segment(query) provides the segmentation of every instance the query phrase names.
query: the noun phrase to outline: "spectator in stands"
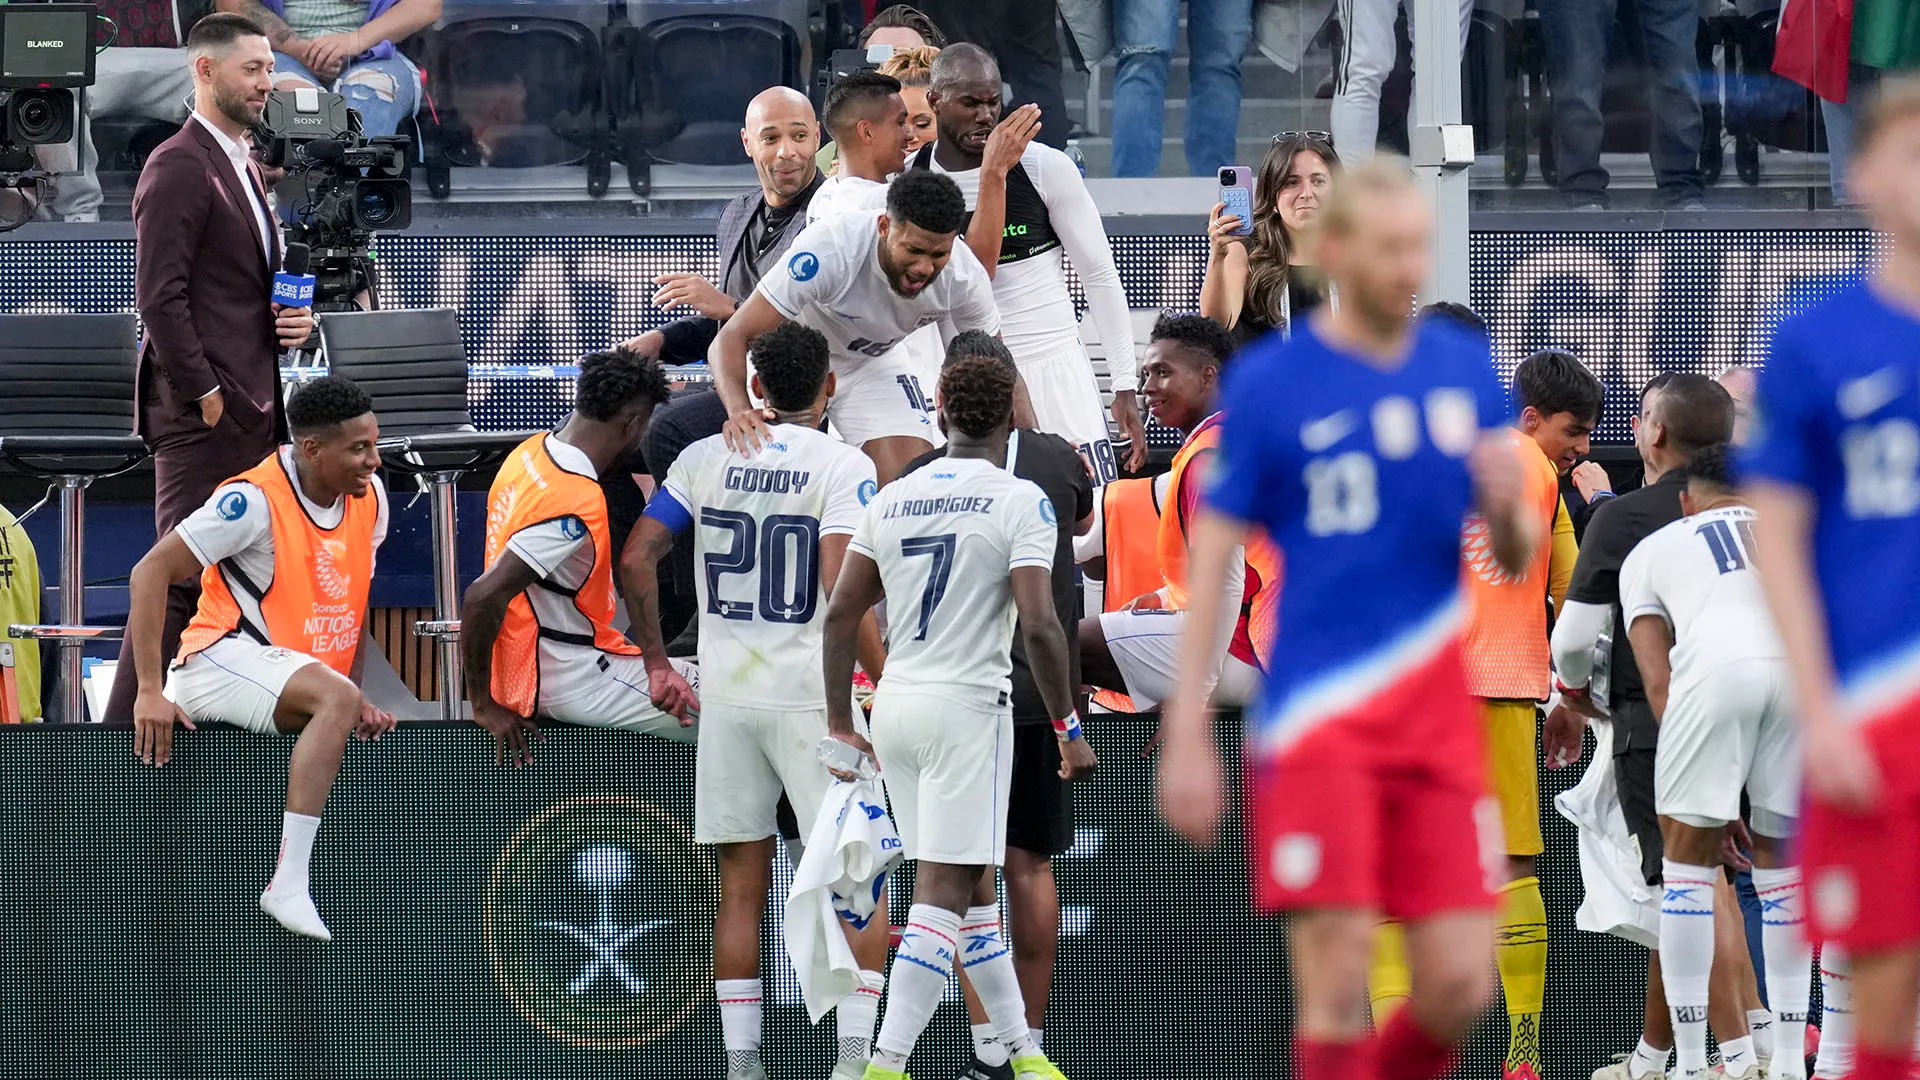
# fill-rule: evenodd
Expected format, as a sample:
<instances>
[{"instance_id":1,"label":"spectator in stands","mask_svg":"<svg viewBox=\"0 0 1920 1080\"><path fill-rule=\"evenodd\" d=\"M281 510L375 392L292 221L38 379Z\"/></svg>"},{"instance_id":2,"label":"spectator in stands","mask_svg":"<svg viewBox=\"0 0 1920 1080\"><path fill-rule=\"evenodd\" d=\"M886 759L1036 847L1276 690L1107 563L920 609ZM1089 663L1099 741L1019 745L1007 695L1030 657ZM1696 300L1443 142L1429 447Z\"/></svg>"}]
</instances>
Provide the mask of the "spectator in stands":
<instances>
[{"instance_id":1,"label":"spectator in stands","mask_svg":"<svg viewBox=\"0 0 1920 1080\"><path fill-rule=\"evenodd\" d=\"M1159 174L1167 84L1179 20L1180 0L1114 0L1113 33L1118 60L1113 90L1113 176L1147 177ZM1241 63L1252 33L1252 0L1188 0L1189 87L1186 105L1185 150L1190 175L1207 176L1235 162L1235 141L1241 105Z\"/></svg>"},{"instance_id":2,"label":"spectator in stands","mask_svg":"<svg viewBox=\"0 0 1920 1080\"><path fill-rule=\"evenodd\" d=\"M927 10L955 41L973 42L987 49L998 62L1008 96L1003 109L1009 114L1024 104L1037 104L1043 124L1038 139L1056 149L1065 149L1070 127L1062 83L1063 63L1056 27L1058 20L1057 0L925 0ZM1245 7L1250 0L1230 0ZM1235 109L1238 99L1236 70Z\"/></svg>"},{"instance_id":3,"label":"spectator in stands","mask_svg":"<svg viewBox=\"0 0 1920 1080\"><path fill-rule=\"evenodd\" d=\"M897 4L880 11L862 30L858 39L859 47L865 49L872 45L888 45L903 49L925 47L944 48L949 41L930 17L919 9L907 4Z\"/></svg>"},{"instance_id":4,"label":"spectator in stands","mask_svg":"<svg viewBox=\"0 0 1920 1080\"><path fill-rule=\"evenodd\" d=\"M1337 10L1343 32L1335 57L1333 77L1334 95L1329 122L1334 142L1344 149L1349 165L1358 165L1374 156L1379 136L1383 90L1398 61L1397 17L1402 5L1401 0L1345 0ZM1465 55L1473 8L1471 0L1458 5L1458 29L1461 52ZM1410 31L1417 3L1408 2L1405 6Z\"/></svg>"},{"instance_id":5,"label":"spectator in stands","mask_svg":"<svg viewBox=\"0 0 1920 1080\"><path fill-rule=\"evenodd\" d=\"M1248 236L1235 235L1242 223L1220 203L1214 207L1209 225L1209 256L1200 299L1200 313L1228 328L1238 349L1275 328L1283 328L1328 298L1330 288L1301 235L1316 218L1340 168L1340 160L1324 132L1293 132L1276 135L1256 175L1253 230Z\"/></svg>"},{"instance_id":6,"label":"spectator in stands","mask_svg":"<svg viewBox=\"0 0 1920 1080\"><path fill-rule=\"evenodd\" d=\"M176 126L186 121L193 97L192 73L182 51L183 32L208 11L205 0L103 0L99 4L101 14L113 19L118 30L112 45L95 57L96 81L86 89L84 107L73 143L38 148L41 167L57 174L51 199L45 204L44 215L60 221L98 222L102 198L92 120L97 117L140 117Z\"/></svg>"},{"instance_id":7,"label":"spectator in stands","mask_svg":"<svg viewBox=\"0 0 1920 1080\"><path fill-rule=\"evenodd\" d=\"M1568 207L1584 210L1606 209L1609 174L1599 163L1605 122L1601 109L1602 85L1618 0L1557 0L1539 5L1546 45L1551 114L1559 189ZM1696 45L1699 18L1697 0L1624 0L1635 8L1627 22L1639 30L1638 52L1645 57L1653 130L1650 154L1662 203L1670 209L1700 209L1704 185L1700 162L1703 126Z\"/></svg>"},{"instance_id":8,"label":"spectator in stands","mask_svg":"<svg viewBox=\"0 0 1920 1080\"><path fill-rule=\"evenodd\" d=\"M900 93L907 107L910 137L906 152L910 154L937 138L936 119L927 97L933 61L940 51L937 47L923 46L898 51L879 67L880 73L895 78L901 85Z\"/></svg>"},{"instance_id":9,"label":"spectator in stands","mask_svg":"<svg viewBox=\"0 0 1920 1080\"><path fill-rule=\"evenodd\" d=\"M350 107L361 113L364 133L369 137L395 134L401 123L413 116L421 99L421 77L418 69L394 45L435 22L441 13L441 0L215 0L217 9L246 15L265 27L275 51L274 88L323 87L344 94Z\"/></svg>"}]
</instances>

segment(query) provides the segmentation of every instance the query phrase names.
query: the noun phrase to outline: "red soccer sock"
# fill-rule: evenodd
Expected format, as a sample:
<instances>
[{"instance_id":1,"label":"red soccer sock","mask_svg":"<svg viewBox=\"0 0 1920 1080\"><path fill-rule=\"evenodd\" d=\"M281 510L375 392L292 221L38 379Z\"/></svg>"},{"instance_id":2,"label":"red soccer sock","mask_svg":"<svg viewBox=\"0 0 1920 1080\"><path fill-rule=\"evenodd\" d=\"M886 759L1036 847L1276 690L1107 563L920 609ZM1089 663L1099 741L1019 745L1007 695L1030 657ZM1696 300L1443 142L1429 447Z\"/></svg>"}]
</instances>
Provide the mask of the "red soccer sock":
<instances>
[{"instance_id":1,"label":"red soccer sock","mask_svg":"<svg viewBox=\"0 0 1920 1080\"><path fill-rule=\"evenodd\" d=\"M1880 1049L1861 1044L1855 1050L1855 1068L1849 1080L1909 1080L1914 1066L1912 1052L1889 1053Z\"/></svg>"},{"instance_id":2,"label":"red soccer sock","mask_svg":"<svg viewBox=\"0 0 1920 1080\"><path fill-rule=\"evenodd\" d=\"M1411 1009L1403 1007L1395 1013L1379 1037L1378 1074L1381 1080L1433 1080L1450 1072L1456 1060L1455 1046L1440 1041L1419 1027L1413 1018Z\"/></svg>"},{"instance_id":3,"label":"red soccer sock","mask_svg":"<svg viewBox=\"0 0 1920 1080\"><path fill-rule=\"evenodd\" d=\"M1374 1080L1378 1077L1375 1055L1378 1040L1364 1038L1357 1042L1316 1041L1296 1034L1294 1045L1295 1068L1293 1074L1295 1080Z\"/></svg>"}]
</instances>

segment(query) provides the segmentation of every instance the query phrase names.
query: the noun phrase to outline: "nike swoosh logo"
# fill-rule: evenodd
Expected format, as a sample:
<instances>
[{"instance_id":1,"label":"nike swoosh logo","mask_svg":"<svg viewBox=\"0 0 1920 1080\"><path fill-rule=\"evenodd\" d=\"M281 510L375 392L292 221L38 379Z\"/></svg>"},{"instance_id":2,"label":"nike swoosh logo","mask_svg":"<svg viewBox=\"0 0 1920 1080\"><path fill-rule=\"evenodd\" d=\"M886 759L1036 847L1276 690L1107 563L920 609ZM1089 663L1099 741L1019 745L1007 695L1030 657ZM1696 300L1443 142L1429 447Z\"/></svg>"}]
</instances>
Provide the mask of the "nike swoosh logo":
<instances>
[{"instance_id":1,"label":"nike swoosh logo","mask_svg":"<svg viewBox=\"0 0 1920 1080\"><path fill-rule=\"evenodd\" d=\"M1839 387L1836 404L1845 419L1856 420L1870 416L1898 399L1904 390L1900 369L1888 365L1869 375L1845 381Z\"/></svg>"},{"instance_id":2,"label":"nike swoosh logo","mask_svg":"<svg viewBox=\"0 0 1920 1080\"><path fill-rule=\"evenodd\" d=\"M1359 425L1351 409L1341 411L1323 418L1306 422L1301 425L1299 436L1304 449L1312 453L1320 452L1336 444L1353 432Z\"/></svg>"}]
</instances>

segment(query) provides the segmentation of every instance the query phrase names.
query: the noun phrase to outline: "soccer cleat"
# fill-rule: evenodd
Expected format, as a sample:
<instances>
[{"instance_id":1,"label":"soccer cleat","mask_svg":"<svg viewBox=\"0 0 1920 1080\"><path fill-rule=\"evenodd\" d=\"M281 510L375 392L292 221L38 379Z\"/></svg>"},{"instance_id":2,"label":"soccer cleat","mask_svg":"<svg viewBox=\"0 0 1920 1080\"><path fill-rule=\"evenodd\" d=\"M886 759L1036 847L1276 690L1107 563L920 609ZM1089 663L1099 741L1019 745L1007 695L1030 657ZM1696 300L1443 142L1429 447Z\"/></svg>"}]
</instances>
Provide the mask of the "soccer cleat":
<instances>
[{"instance_id":1,"label":"soccer cleat","mask_svg":"<svg viewBox=\"0 0 1920 1080\"><path fill-rule=\"evenodd\" d=\"M887 1069L869 1061L862 1076L862 1080L912 1080L906 1072Z\"/></svg>"},{"instance_id":2,"label":"soccer cleat","mask_svg":"<svg viewBox=\"0 0 1920 1080\"><path fill-rule=\"evenodd\" d=\"M868 1063L865 1059L858 1060L843 1060L837 1063L828 1080L863 1080Z\"/></svg>"},{"instance_id":3,"label":"soccer cleat","mask_svg":"<svg viewBox=\"0 0 1920 1080\"><path fill-rule=\"evenodd\" d=\"M1064 1076L1042 1053L1012 1058L1010 1065L1015 1080L1067 1080Z\"/></svg>"},{"instance_id":4,"label":"soccer cleat","mask_svg":"<svg viewBox=\"0 0 1920 1080\"><path fill-rule=\"evenodd\" d=\"M1635 1074L1631 1072L1632 1053L1620 1053L1615 1055L1612 1063L1595 1070L1591 1075L1591 1080L1665 1080L1666 1074L1662 1072L1652 1072L1641 1074Z\"/></svg>"},{"instance_id":5,"label":"soccer cleat","mask_svg":"<svg viewBox=\"0 0 1920 1080\"><path fill-rule=\"evenodd\" d=\"M1539 1074L1530 1062L1508 1062L1503 1065L1502 1080L1540 1080Z\"/></svg>"},{"instance_id":6,"label":"soccer cleat","mask_svg":"<svg viewBox=\"0 0 1920 1080\"><path fill-rule=\"evenodd\" d=\"M976 1056L968 1069L960 1075L959 1080L1014 1080L1015 1074L1011 1062L998 1065L989 1065L983 1062Z\"/></svg>"},{"instance_id":7,"label":"soccer cleat","mask_svg":"<svg viewBox=\"0 0 1920 1080\"><path fill-rule=\"evenodd\" d=\"M283 927L297 934L323 941L331 941L331 934L321 919L309 895L305 892L277 891L270 887L259 897L259 907Z\"/></svg>"},{"instance_id":8,"label":"soccer cleat","mask_svg":"<svg viewBox=\"0 0 1920 1080\"><path fill-rule=\"evenodd\" d=\"M730 1068L728 1074L728 1080L769 1080L768 1075L762 1064L757 1062L746 1068L738 1070Z\"/></svg>"}]
</instances>

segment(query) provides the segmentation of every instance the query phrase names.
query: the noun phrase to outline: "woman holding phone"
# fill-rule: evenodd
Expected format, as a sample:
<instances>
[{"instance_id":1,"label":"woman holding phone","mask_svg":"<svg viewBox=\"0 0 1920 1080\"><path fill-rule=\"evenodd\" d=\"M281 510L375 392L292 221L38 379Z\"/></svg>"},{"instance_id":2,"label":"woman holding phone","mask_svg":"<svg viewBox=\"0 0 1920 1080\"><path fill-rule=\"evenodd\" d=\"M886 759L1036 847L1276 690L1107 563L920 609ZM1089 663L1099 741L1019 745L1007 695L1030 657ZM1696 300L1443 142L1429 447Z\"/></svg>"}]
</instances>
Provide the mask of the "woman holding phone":
<instances>
[{"instance_id":1,"label":"woman holding phone","mask_svg":"<svg viewBox=\"0 0 1920 1080\"><path fill-rule=\"evenodd\" d=\"M1251 199L1252 222L1229 210L1226 200L1215 205L1209 221L1209 256L1200 297L1200 313L1221 323L1232 333L1236 347L1242 347L1273 329L1282 329L1328 298L1330 288L1301 241L1302 232L1317 216L1341 165L1327 132L1309 131L1277 134L1258 170ZM1223 185L1244 183L1244 169L1237 177L1222 169Z\"/></svg>"}]
</instances>

